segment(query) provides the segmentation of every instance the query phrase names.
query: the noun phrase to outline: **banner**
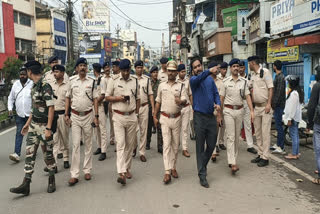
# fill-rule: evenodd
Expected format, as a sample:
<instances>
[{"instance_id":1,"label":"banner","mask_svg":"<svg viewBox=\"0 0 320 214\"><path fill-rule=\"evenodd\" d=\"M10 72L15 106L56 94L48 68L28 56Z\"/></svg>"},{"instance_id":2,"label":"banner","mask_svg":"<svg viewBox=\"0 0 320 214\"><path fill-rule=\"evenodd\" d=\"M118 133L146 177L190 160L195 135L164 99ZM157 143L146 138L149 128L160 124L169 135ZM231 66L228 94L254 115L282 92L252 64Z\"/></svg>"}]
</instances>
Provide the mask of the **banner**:
<instances>
[{"instance_id":1,"label":"banner","mask_svg":"<svg viewBox=\"0 0 320 214\"><path fill-rule=\"evenodd\" d=\"M82 31L85 32L89 32L106 33L110 32L110 13L107 0L101 0L97 1L93 0L82 0L82 24L83 22Z\"/></svg>"},{"instance_id":2,"label":"banner","mask_svg":"<svg viewBox=\"0 0 320 214\"><path fill-rule=\"evenodd\" d=\"M292 30L293 26L293 16L294 0L281 0L271 5L271 14L270 21L271 35L275 35L284 32L291 30Z\"/></svg>"},{"instance_id":3,"label":"banner","mask_svg":"<svg viewBox=\"0 0 320 214\"><path fill-rule=\"evenodd\" d=\"M185 22L188 23L193 23L193 14L195 6L194 4L189 4L191 5L186 5L186 13Z\"/></svg>"},{"instance_id":4,"label":"banner","mask_svg":"<svg viewBox=\"0 0 320 214\"><path fill-rule=\"evenodd\" d=\"M272 63L277 60L279 60L285 62L295 62L299 60L299 46L284 47L276 48L272 48L270 44L270 41L268 41L267 46L267 61L268 63Z\"/></svg>"},{"instance_id":5,"label":"banner","mask_svg":"<svg viewBox=\"0 0 320 214\"><path fill-rule=\"evenodd\" d=\"M246 18L249 11L248 9L243 9L239 8L237 14L238 12L237 23L237 39L239 44L241 44L245 45L247 40L247 33L246 31L248 28L247 18Z\"/></svg>"}]
</instances>

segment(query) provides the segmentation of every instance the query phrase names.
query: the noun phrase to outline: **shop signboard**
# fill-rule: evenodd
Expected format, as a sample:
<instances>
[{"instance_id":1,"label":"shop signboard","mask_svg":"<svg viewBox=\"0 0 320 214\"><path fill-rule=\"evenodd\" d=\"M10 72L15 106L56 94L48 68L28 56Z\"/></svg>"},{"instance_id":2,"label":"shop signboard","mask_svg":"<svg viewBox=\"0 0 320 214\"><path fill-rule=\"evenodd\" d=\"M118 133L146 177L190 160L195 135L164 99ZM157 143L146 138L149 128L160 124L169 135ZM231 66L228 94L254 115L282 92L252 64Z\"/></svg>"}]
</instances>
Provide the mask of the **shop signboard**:
<instances>
[{"instance_id":1,"label":"shop signboard","mask_svg":"<svg viewBox=\"0 0 320 214\"><path fill-rule=\"evenodd\" d=\"M271 35L276 35L281 33L284 32L292 30L293 26L293 12L294 4L295 4L294 0L279 0L271 5L271 15L270 19Z\"/></svg>"},{"instance_id":2,"label":"shop signboard","mask_svg":"<svg viewBox=\"0 0 320 214\"><path fill-rule=\"evenodd\" d=\"M268 41L267 46L267 62L269 63L273 63L274 61L279 60L285 62L297 62L299 59L299 46L296 46L286 47L282 45L279 47L277 47L275 48L270 45L270 41Z\"/></svg>"},{"instance_id":3,"label":"shop signboard","mask_svg":"<svg viewBox=\"0 0 320 214\"><path fill-rule=\"evenodd\" d=\"M239 44L246 44L247 36L247 30L248 26L247 22L247 18L246 18L249 11L248 9L243 9L239 8L238 11L237 28L237 39Z\"/></svg>"}]
</instances>

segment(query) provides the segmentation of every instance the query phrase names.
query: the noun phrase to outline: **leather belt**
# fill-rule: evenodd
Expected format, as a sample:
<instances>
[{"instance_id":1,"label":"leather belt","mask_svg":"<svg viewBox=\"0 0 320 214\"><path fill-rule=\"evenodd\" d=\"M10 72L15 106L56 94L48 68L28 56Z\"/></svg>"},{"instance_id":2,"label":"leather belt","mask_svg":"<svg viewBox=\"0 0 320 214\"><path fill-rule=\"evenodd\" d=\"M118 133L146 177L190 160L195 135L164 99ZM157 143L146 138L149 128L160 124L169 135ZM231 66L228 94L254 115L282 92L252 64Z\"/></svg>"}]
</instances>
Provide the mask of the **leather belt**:
<instances>
[{"instance_id":1,"label":"leather belt","mask_svg":"<svg viewBox=\"0 0 320 214\"><path fill-rule=\"evenodd\" d=\"M190 105L188 102L187 104L183 105L183 109L184 108Z\"/></svg>"},{"instance_id":2,"label":"leather belt","mask_svg":"<svg viewBox=\"0 0 320 214\"><path fill-rule=\"evenodd\" d=\"M169 118L176 118L180 116L181 114L181 112L180 112L173 114L168 114L164 112L161 112L162 115Z\"/></svg>"},{"instance_id":3,"label":"leather belt","mask_svg":"<svg viewBox=\"0 0 320 214\"><path fill-rule=\"evenodd\" d=\"M230 109L237 110L244 108L243 107L243 105L224 105L225 107Z\"/></svg>"},{"instance_id":4,"label":"leather belt","mask_svg":"<svg viewBox=\"0 0 320 214\"><path fill-rule=\"evenodd\" d=\"M64 114L65 114L65 110L59 110L54 112L59 115Z\"/></svg>"},{"instance_id":5,"label":"leather belt","mask_svg":"<svg viewBox=\"0 0 320 214\"><path fill-rule=\"evenodd\" d=\"M141 103L141 107L143 107L147 105L149 103L147 102L142 104Z\"/></svg>"},{"instance_id":6,"label":"leather belt","mask_svg":"<svg viewBox=\"0 0 320 214\"><path fill-rule=\"evenodd\" d=\"M85 116L92 112L92 109L88 111L83 112L79 112L73 109L72 108L71 112L79 116Z\"/></svg>"},{"instance_id":7,"label":"leather belt","mask_svg":"<svg viewBox=\"0 0 320 214\"><path fill-rule=\"evenodd\" d=\"M267 103L255 103L253 104L257 107L266 107Z\"/></svg>"},{"instance_id":8,"label":"leather belt","mask_svg":"<svg viewBox=\"0 0 320 214\"><path fill-rule=\"evenodd\" d=\"M120 114L121 115L128 116L135 112L135 110L128 112L122 112L117 110L113 110L114 112Z\"/></svg>"}]
</instances>

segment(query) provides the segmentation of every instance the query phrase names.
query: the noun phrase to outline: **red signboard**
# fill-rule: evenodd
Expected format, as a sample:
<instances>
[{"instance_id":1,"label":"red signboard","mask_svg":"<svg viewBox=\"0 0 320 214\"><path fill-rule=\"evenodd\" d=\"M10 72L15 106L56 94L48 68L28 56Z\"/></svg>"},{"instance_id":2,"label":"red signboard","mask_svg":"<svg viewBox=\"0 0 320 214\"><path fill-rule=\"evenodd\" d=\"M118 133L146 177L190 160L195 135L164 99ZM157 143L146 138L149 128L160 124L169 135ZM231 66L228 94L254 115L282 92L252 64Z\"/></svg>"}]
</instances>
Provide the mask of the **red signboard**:
<instances>
[{"instance_id":1,"label":"red signboard","mask_svg":"<svg viewBox=\"0 0 320 214\"><path fill-rule=\"evenodd\" d=\"M181 35L177 35L176 38L176 43L179 44L181 43Z\"/></svg>"},{"instance_id":2,"label":"red signboard","mask_svg":"<svg viewBox=\"0 0 320 214\"><path fill-rule=\"evenodd\" d=\"M104 46L106 53L111 53L112 51L112 40L108 38L104 38Z\"/></svg>"}]
</instances>

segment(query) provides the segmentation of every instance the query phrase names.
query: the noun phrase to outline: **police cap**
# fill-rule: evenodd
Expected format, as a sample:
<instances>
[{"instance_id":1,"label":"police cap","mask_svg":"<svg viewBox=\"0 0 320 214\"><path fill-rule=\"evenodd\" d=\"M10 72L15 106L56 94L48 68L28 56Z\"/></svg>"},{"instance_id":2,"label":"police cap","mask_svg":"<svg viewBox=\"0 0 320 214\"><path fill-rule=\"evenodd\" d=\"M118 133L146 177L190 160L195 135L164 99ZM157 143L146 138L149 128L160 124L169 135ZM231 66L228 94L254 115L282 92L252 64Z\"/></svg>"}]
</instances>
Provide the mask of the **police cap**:
<instances>
[{"instance_id":1,"label":"police cap","mask_svg":"<svg viewBox=\"0 0 320 214\"><path fill-rule=\"evenodd\" d=\"M228 63L224 62L220 64L220 68L226 68L224 69L228 68Z\"/></svg>"},{"instance_id":2,"label":"police cap","mask_svg":"<svg viewBox=\"0 0 320 214\"><path fill-rule=\"evenodd\" d=\"M53 66L52 70L55 71L53 70L58 70L62 72L65 72L65 67L62 65L58 64L58 65Z\"/></svg>"},{"instance_id":3,"label":"police cap","mask_svg":"<svg viewBox=\"0 0 320 214\"><path fill-rule=\"evenodd\" d=\"M129 69L131 68L131 64L130 60L126 59L122 59L124 60L121 60L119 64L119 68L122 70Z\"/></svg>"},{"instance_id":4,"label":"police cap","mask_svg":"<svg viewBox=\"0 0 320 214\"><path fill-rule=\"evenodd\" d=\"M78 59L76 63L76 67L77 66L81 64L86 64L87 66L87 59L82 57L78 58Z\"/></svg>"},{"instance_id":5,"label":"police cap","mask_svg":"<svg viewBox=\"0 0 320 214\"><path fill-rule=\"evenodd\" d=\"M164 57L163 56L160 60L161 65L162 64L166 64L168 62L168 58Z\"/></svg>"},{"instance_id":6,"label":"police cap","mask_svg":"<svg viewBox=\"0 0 320 214\"><path fill-rule=\"evenodd\" d=\"M185 66L185 64L179 64L178 67L177 71L178 69L178 73L179 72L186 69Z\"/></svg>"},{"instance_id":7,"label":"police cap","mask_svg":"<svg viewBox=\"0 0 320 214\"><path fill-rule=\"evenodd\" d=\"M109 68L110 64L107 60L106 62L104 62L103 67L104 69L107 65Z\"/></svg>"},{"instance_id":8,"label":"police cap","mask_svg":"<svg viewBox=\"0 0 320 214\"><path fill-rule=\"evenodd\" d=\"M231 65L238 64L239 66L240 60L238 58L234 58L229 62L229 66L233 66Z\"/></svg>"},{"instance_id":9,"label":"police cap","mask_svg":"<svg viewBox=\"0 0 320 214\"><path fill-rule=\"evenodd\" d=\"M152 73L156 71L160 71L159 70L157 66L152 66L152 67L149 72Z\"/></svg>"},{"instance_id":10,"label":"police cap","mask_svg":"<svg viewBox=\"0 0 320 214\"><path fill-rule=\"evenodd\" d=\"M210 62L208 65L208 69L212 68L219 65L217 64L219 63L214 62Z\"/></svg>"},{"instance_id":11,"label":"police cap","mask_svg":"<svg viewBox=\"0 0 320 214\"><path fill-rule=\"evenodd\" d=\"M134 66L135 68L139 66L142 66L143 68L144 64L142 60L139 60L135 62Z\"/></svg>"},{"instance_id":12,"label":"police cap","mask_svg":"<svg viewBox=\"0 0 320 214\"><path fill-rule=\"evenodd\" d=\"M49 65L50 64L55 61L58 61L58 57L56 56L51 56L48 60Z\"/></svg>"},{"instance_id":13,"label":"police cap","mask_svg":"<svg viewBox=\"0 0 320 214\"><path fill-rule=\"evenodd\" d=\"M101 65L99 63L95 63L93 64L92 65L92 66L94 70L95 71L100 73L101 71Z\"/></svg>"}]
</instances>

